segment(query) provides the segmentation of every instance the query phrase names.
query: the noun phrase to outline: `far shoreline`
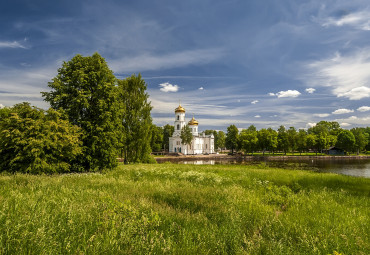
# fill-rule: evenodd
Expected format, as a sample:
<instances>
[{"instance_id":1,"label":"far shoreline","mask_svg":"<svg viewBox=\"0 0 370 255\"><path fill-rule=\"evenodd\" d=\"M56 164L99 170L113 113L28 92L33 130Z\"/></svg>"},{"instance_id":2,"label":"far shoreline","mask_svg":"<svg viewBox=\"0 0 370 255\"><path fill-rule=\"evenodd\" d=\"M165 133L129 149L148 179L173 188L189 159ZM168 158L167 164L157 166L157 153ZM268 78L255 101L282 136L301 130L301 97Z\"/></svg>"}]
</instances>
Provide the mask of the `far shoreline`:
<instances>
[{"instance_id":1,"label":"far shoreline","mask_svg":"<svg viewBox=\"0 0 370 255\"><path fill-rule=\"evenodd\" d=\"M310 159L325 160L356 160L370 159L370 155L338 155L336 156L330 155L275 155L277 156L271 155L237 155L215 154L204 155L198 154L200 155L167 155L158 157L154 157L158 163L169 161L182 161L187 160L191 161L196 160L244 160L252 161L267 160L293 160L291 159L298 160L306 160Z\"/></svg>"}]
</instances>

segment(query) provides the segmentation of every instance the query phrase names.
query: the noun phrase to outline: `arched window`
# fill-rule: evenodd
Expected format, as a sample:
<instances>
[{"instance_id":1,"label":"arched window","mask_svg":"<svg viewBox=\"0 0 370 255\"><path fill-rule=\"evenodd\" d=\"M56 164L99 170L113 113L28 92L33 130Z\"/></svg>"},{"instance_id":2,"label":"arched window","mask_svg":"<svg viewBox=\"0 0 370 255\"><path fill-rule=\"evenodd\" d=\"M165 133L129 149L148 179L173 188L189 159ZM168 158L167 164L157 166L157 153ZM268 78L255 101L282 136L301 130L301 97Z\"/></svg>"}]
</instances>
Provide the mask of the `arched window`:
<instances>
[{"instance_id":1,"label":"arched window","mask_svg":"<svg viewBox=\"0 0 370 255\"><path fill-rule=\"evenodd\" d=\"M177 128L177 130L180 130L180 125L178 123Z\"/></svg>"},{"instance_id":2,"label":"arched window","mask_svg":"<svg viewBox=\"0 0 370 255\"><path fill-rule=\"evenodd\" d=\"M178 121L180 116L178 114L177 119Z\"/></svg>"}]
</instances>

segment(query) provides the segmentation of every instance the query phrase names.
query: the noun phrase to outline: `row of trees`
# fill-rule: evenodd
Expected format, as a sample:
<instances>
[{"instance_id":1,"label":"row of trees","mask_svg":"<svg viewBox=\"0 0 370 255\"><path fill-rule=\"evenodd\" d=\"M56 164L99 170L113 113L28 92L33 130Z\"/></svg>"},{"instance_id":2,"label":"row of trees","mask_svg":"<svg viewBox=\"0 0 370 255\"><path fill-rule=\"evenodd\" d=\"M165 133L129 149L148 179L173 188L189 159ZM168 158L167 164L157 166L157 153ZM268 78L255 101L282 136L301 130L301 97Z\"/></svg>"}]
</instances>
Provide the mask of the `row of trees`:
<instances>
[{"instance_id":1,"label":"row of trees","mask_svg":"<svg viewBox=\"0 0 370 255\"><path fill-rule=\"evenodd\" d=\"M28 103L19 104L9 108L0 109L0 171L40 173L45 172L95 171L116 166L118 153L124 156L125 163L136 162L151 162L152 121L150 113L152 107L148 101L147 86L140 75L133 75L125 79L117 79L109 68L105 60L96 52L91 56L84 57L78 54L68 62L64 62L57 75L48 85L52 91L42 93L44 100L50 104L50 109L46 111L32 106Z\"/></svg>"},{"instance_id":2,"label":"row of trees","mask_svg":"<svg viewBox=\"0 0 370 255\"><path fill-rule=\"evenodd\" d=\"M236 126L232 125L227 128L226 141L226 147L232 151L242 151L248 154L252 154L257 151L268 151L273 153L279 151L284 153L291 152L293 153L298 152L300 153L309 151L322 152L334 146L336 146L348 152L360 152L364 150L370 150L370 127L364 128L354 128L350 130L341 129L339 124L335 122L322 121L307 130L302 129L297 130L293 127L286 129L283 125L276 131L271 128L257 130L255 126L252 125L246 129L243 129L240 133Z\"/></svg>"},{"instance_id":3,"label":"row of trees","mask_svg":"<svg viewBox=\"0 0 370 255\"><path fill-rule=\"evenodd\" d=\"M248 154L252 154L257 151L268 151L272 153L279 151L285 154L289 152L294 153L300 153L309 151L322 152L331 147L336 146L348 152L355 152L359 153L365 150L370 151L370 127L364 128L357 127L350 130L341 129L338 122L332 122L322 121L307 130L301 129L297 130L293 126L288 129L281 125L277 131L271 128L264 128L259 130L253 125L241 131L234 125L228 126L226 135L223 131L209 130L203 131L207 135L213 134L215 141L215 148L222 151L224 148L229 149L233 153L236 151L241 151ZM174 130L174 126L168 125L161 127L153 125L152 134L153 139L151 145L152 151L159 151L168 150L169 137L171 137ZM186 142L186 129L182 130L182 136L184 136L183 143Z\"/></svg>"}]
</instances>

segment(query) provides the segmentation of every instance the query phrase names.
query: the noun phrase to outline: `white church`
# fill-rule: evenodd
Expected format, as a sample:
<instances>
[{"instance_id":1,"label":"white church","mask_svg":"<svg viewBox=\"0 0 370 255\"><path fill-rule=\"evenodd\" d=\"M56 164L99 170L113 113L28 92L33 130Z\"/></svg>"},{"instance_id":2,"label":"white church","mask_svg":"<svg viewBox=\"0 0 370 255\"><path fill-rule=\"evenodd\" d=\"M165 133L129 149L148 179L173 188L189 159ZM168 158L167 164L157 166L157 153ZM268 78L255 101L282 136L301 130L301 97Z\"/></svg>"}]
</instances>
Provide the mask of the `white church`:
<instances>
[{"instance_id":1,"label":"white church","mask_svg":"<svg viewBox=\"0 0 370 255\"><path fill-rule=\"evenodd\" d=\"M193 138L191 144L185 145L181 143L181 136L180 138L182 128L186 125L185 116L185 109L180 105L175 110L175 116L174 127L175 129L172 137L169 138L169 153L182 153L186 155L193 154L208 154L215 153L214 146L214 138L213 134L209 135L201 134L198 133L198 121L195 120L194 117L187 123L192 132Z\"/></svg>"}]
</instances>

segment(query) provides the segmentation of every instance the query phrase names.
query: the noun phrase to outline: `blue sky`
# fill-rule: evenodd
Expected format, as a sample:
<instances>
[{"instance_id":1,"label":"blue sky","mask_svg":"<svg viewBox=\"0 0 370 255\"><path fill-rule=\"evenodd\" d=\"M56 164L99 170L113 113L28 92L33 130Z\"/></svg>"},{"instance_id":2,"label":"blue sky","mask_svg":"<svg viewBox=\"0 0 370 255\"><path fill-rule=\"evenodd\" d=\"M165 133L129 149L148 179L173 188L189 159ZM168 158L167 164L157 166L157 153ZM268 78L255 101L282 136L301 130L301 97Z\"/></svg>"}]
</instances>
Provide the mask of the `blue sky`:
<instances>
[{"instance_id":1,"label":"blue sky","mask_svg":"<svg viewBox=\"0 0 370 255\"><path fill-rule=\"evenodd\" d=\"M158 125L173 124L174 111L180 100L187 112L188 120L193 114L200 124L200 129L216 129L225 130L231 123L243 129L252 124L258 128L271 127L277 129L279 125L307 128L322 120L337 121L345 128L370 125L370 5L368 1L334 1L314 0L278 1L274 0L252 1L241 0L165 1L111 1L78 1L15 0L0 2L0 105L7 106L26 101L43 108L49 107L42 99L39 91L49 91L47 84L56 74L63 61L69 61L75 54L90 55L97 51L105 58L117 77L123 78L140 72L148 84L148 91L153 108L152 113L154 123Z\"/></svg>"}]
</instances>

